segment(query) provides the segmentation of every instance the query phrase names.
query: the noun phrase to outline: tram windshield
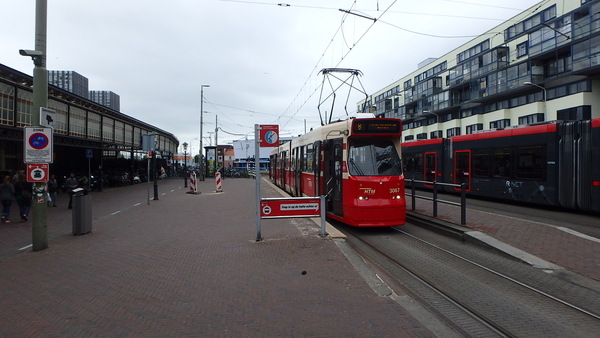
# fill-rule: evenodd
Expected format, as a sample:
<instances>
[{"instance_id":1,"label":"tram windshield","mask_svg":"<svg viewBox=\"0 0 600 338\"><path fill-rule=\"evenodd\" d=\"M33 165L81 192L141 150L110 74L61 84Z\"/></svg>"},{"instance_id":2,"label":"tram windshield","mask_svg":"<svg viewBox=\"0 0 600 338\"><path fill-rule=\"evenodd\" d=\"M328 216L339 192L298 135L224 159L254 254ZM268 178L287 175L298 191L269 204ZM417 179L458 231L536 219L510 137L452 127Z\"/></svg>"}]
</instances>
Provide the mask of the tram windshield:
<instances>
[{"instance_id":1,"label":"tram windshield","mask_svg":"<svg viewBox=\"0 0 600 338\"><path fill-rule=\"evenodd\" d=\"M348 156L348 166L350 175L357 176L390 176L402 174L402 169L400 157L394 144L391 140L359 140L350 142Z\"/></svg>"}]
</instances>

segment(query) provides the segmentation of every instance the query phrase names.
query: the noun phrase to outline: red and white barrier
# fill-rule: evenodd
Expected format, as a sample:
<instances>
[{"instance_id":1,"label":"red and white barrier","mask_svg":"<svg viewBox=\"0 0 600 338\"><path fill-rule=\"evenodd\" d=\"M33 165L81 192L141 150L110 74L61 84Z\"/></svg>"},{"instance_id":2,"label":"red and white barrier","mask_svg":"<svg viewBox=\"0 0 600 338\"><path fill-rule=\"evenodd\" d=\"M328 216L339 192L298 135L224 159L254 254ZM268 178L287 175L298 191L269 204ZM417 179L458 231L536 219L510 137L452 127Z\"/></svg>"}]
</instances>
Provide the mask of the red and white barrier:
<instances>
[{"instance_id":1,"label":"red and white barrier","mask_svg":"<svg viewBox=\"0 0 600 338\"><path fill-rule=\"evenodd\" d=\"M196 174L191 172L189 182L189 186L190 190L189 193L197 193L196 176Z\"/></svg>"},{"instance_id":2,"label":"red and white barrier","mask_svg":"<svg viewBox=\"0 0 600 338\"><path fill-rule=\"evenodd\" d=\"M218 171L217 170L215 174L216 184L216 192L223 192L222 188L222 184L221 173Z\"/></svg>"}]
</instances>

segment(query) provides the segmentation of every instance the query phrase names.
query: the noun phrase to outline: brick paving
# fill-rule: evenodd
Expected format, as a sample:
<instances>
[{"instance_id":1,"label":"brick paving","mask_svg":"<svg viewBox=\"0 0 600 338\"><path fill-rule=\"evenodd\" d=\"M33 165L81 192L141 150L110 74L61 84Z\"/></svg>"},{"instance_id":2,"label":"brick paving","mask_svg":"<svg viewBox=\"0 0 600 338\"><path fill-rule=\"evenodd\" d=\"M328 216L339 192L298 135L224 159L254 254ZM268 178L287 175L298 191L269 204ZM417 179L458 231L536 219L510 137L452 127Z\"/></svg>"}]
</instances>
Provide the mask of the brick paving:
<instances>
[{"instance_id":1,"label":"brick paving","mask_svg":"<svg viewBox=\"0 0 600 338\"><path fill-rule=\"evenodd\" d=\"M470 209L467 201L467 223L464 228L483 232L507 244L578 274L600 281L600 242L573 235L550 225L519 218ZM438 219L460 225L460 207L444 204L438 204ZM430 201L417 200L415 212L428 216L433 216L432 205ZM411 198L407 199L408 211L412 208Z\"/></svg>"},{"instance_id":2,"label":"brick paving","mask_svg":"<svg viewBox=\"0 0 600 338\"><path fill-rule=\"evenodd\" d=\"M59 195L59 207L48 209L49 248L43 251L17 250L31 243L31 222L0 224L0 337L331 337L434 337L432 333L389 297L379 297L364 281L331 239L320 239L318 227L307 219L264 220L262 224L262 242L256 242L256 229L254 181L249 179L228 179L223 182L223 193L215 193L214 181L199 182L201 195L186 194L181 180L166 180L159 183L159 200L147 202L147 184L106 190L101 193L92 193L93 231L85 236L71 235L71 210L66 210L65 195ZM276 197L278 193L263 183L263 197Z\"/></svg>"}]
</instances>

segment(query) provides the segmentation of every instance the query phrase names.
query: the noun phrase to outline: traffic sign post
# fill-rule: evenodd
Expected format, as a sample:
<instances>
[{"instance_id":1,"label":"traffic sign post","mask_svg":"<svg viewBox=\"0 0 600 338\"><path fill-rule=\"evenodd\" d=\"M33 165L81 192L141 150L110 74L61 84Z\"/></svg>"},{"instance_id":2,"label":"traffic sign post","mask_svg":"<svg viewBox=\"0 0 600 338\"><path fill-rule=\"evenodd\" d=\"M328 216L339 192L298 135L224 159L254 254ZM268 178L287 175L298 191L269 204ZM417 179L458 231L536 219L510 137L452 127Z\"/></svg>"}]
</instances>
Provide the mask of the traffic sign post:
<instances>
[{"instance_id":1,"label":"traffic sign post","mask_svg":"<svg viewBox=\"0 0 600 338\"><path fill-rule=\"evenodd\" d=\"M255 161L256 193L256 200L257 236L256 241L261 241L261 215L259 210L261 209L260 202L260 147L275 147L279 145L279 125L261 125L255 124Z\"/></svg>"}]
</instances>

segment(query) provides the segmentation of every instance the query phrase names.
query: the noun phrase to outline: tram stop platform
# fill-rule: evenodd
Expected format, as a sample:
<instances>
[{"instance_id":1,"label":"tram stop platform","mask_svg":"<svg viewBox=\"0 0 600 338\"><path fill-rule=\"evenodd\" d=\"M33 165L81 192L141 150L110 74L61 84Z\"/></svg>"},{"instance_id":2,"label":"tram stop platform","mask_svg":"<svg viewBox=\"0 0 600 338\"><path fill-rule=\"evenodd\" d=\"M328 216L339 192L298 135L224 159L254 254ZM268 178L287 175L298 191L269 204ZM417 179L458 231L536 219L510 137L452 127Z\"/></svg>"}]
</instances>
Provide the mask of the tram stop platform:
<instances>
[{"instance_id":1,"label":"tram stop platform","mask_svg":"<svg viewBox=\"0 0 600 338\"><path fill-rule=\"evenodd\" d=\"M93 231L85 235L73 236L71 229L71 211L66 208L68 196L62 193L58 198L58 208L48 208L48 228L49 248L38 252L31 251L31 222L15 222L18 213L13 205L13 222L0 224L0 337L123 337L413 337L454 337L455 333L412 302L407 295L392 292L346 244L341 233L328 226L329 236L321 239L319 223L307 218L268 219L261 222L262 241L256 241L255 179L225 179L222 183L223 192L216 192L214 178L198 182L200 194L187 194L182 180L170 179L159 181L158 200L153 200L153 187L145 183L91 193ZM468 222L465 232L480 233L509 246L597 280L600 244L536 223L468 210ZM457 223L461 215L451 206L440 206L438 221ZM262 179L261 197L281 197L281 192ZM568 246L574 257L564 258L564 251L553 253L558 246ZM416 213L427 218L427 204L421 203Z\"/></svg>"}]
</instances>

